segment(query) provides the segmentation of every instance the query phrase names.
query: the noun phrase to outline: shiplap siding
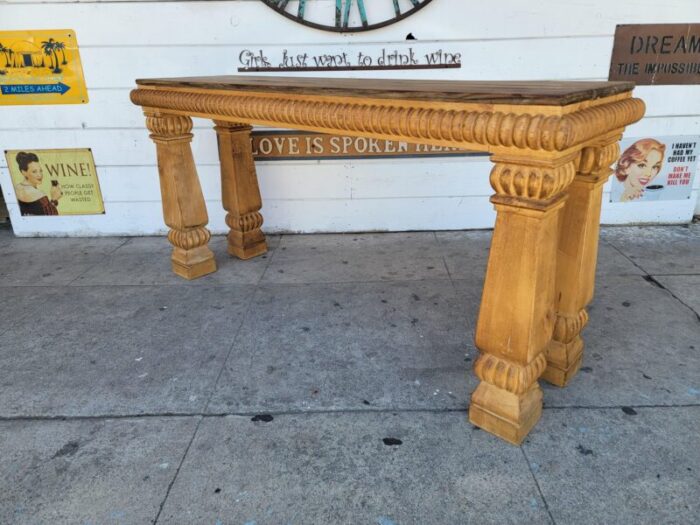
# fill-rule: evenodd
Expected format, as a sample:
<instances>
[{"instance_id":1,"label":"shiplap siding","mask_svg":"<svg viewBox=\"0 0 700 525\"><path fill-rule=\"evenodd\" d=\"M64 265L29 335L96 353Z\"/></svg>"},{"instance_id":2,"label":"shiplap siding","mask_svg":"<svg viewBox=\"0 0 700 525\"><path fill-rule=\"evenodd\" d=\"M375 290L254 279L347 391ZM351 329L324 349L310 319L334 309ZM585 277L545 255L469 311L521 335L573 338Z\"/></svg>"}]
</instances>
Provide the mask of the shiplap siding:
<instances>
[{"instance_id":1,"label":"shiplap siding","mask_svg":"<svg viewBox=\"0 0 700 525\"><path fill-rule=\"evenodd\" d=\"M635 0L591 0L580 2L503 0L492 2L464 0L436 0L416 15L388 27L364 33L341 35L303 27L273 12L258 0L232 0L225 2L62 1L0 0L0 28L4 30L72 28L77 33L90 99L89 105L41 106L6 106L0 108L0 149L93 148L106 210L105 216L20 217L4 157L0 161L0 181L17 235L129 235L160 234L167 231L162 219L154 146L149 139L140 110L127 99L136 77L235 74L241 49L305 48L311 53L334 48L355 51L383 46L406 46L406 36L411 32L418 44L462 52L462 68L424 71L331 73L335 76L485 80L605 80L607 76L616 24L700 22L700 3L696 0L670 0L664 3ZM488 184L489 161L483 157L262 162L257 165L263 201L266 232L307 232L490 228L496 217L487 198L492 192ZM700 134L700 86L641 86L635 92L647 102L647 117L627 130L626 136ZM609 204L609 186L604 189L603 223L674 223L690 221L697 206L700 178L696 177L692 198L685 202L673 201ZM208 121L195 119L193 149L208 208L212 232L226 232L220 194L215 135Z\"/></svg>"}]
</instances>

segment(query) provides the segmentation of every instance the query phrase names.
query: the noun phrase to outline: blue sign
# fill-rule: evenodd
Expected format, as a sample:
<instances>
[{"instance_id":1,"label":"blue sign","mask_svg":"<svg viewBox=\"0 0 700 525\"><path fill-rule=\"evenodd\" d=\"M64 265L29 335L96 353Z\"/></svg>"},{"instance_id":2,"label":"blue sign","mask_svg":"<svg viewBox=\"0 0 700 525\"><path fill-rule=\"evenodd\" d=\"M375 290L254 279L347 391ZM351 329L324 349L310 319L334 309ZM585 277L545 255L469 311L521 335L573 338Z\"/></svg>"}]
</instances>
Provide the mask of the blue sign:
<instances>
[{"instance_id":1,"label":"blue sign","mask_svg":"<svg viewBox=\"0 0 700 525\"><path fill-rule=\"evenodd\" d=\"M0 87L2 95L16 95L47 94L57 93L61 95L70 90L70 86L60 82L55 84L21 84L1 85Z\"/></svg>"}]
</instances>

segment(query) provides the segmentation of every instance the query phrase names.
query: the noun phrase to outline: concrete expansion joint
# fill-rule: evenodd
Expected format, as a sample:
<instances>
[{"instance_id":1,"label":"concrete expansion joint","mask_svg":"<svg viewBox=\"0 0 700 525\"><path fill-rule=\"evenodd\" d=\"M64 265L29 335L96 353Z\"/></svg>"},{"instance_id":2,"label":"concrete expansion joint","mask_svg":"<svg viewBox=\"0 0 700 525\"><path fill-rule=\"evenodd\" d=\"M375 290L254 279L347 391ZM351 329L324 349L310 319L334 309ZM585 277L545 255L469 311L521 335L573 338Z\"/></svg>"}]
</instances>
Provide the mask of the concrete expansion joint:
<instances>
[{"instance_id":1,"label":"concrete expansion joint","mask_svg":"<svg viewBox=\"0 0 700 525\"><path fill-rule=\"evenodd\" d=\"M293 416L339 414L425 413L464 413L464 408L460 406L451 408L395 408L318 410L280 411L263 410L250 412L178 412L127 414L109 414L82 416L77 415L27 416L0 416L0 421L79 421L125 419L174 418L194 418L198 417L211 419L227 417L254 417L264 413L274 416ZM688 408L700 407L700 403L688 403L686 404L638 404L616 405L544 405L542 410L621 410L626 408L643 409Z\"/></svg>"}]
</instances>

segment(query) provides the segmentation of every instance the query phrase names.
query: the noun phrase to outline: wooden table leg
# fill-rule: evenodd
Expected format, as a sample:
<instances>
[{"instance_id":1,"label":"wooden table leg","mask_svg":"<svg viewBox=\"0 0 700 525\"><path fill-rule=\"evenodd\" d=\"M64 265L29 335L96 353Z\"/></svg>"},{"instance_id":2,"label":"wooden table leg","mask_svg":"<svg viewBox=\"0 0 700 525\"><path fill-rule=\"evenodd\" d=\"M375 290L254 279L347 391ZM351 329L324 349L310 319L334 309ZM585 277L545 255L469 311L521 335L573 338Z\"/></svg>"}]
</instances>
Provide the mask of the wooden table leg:
<instances>
[{"instance_id":1,"label":"wooden table leg","mask_svg":"<svg viewBox=\"0 0 700 525\"><path fill-rule=\"evenodd\" d=\"M146 124L151 133L150 137L156 145L164 219L169 228L168 239L174 247L172 255L172 268L175 273L189 280L217 271L213 254L207 245L210 238L210 231L205 227L208 222L206 207L190 146L192 123L191 118L184 116L146 112Z\"/></svg>"},{"instance_id":2,"label":"wooden table leg","mask_svg":"<svg viewBox=\"0 0 700 525\"><path fill-rule=\"evenodd\" d=\"M468 416L472 423L514 444L519 444L539 419L542 407L542 393L537 381L546 365L545 351L551 339L556 317L554 310L557 242L560 212L566 201L565 189L573 180L575 172L575 156L540 160L517 157L493 156L494 166L491 173L491 185L497 192L491 199L497 211L497 218L492 241L476 332L476 345L481 353L474 366L474 371L481 382L472 394Z\"/></svg>"},{"instance_id":3,"label":"wooden table leg","mask_svg":"<svg viewBox=\"0 0 700 525\"><path fill-rule=\"evenodd\" d=\"M250 134L253 127L246 125L219 121L215 121L215 129L217 133L221 170L223 206L227 212L226 222L230 229L228 236L228 253L242 259L248 259L267 252L265 236L261 229L263 218L260 211L262 204L252 152Z\"/></svg>"},{"instance_id":4,"label":"wooden table leg","mask_svg":"<svg viewBox=\"0 0 700 525\"><path fill-rule=\"evenodd\" d=\"M556 288L556 301L557 317L552 340L547 349L547 367L541 377L556 386L566 386L581 366L584 345L580 333L589 320L586 308L593 296L598 247L600 217L603 186L611 172L610 166L619 155L618 135L611 140L583 149L577 163L577 173L574 181L568 189L569 197L562 213L559 237Z\"/></svg>"}]
</instances>

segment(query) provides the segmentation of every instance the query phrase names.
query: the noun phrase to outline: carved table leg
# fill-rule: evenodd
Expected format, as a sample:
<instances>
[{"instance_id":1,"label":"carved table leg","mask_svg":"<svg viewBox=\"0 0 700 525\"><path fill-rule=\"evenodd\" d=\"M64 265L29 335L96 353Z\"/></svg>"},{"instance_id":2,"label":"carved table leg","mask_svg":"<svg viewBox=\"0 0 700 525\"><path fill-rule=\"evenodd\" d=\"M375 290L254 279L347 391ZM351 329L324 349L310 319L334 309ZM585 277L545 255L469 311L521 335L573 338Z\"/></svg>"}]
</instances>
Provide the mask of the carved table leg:
<instances>
[{"instance_id":1,"label":"carved table leg","mask_svg":"<svg viewBox=\"0 0 700 525\"><path fill-rule=\"evenodd\" d=\"M228 236L228 253L242 259L248 259L267 252L267 247L265 237L261 230L263 219L260 211L262 204L252 153L250 138L251 126L225 122L215 121L217 134L221 169L223 205L227 212L226 222L230 229Z\"/></svg>"},{"instance_id":2,"label":"carved table leg","mask_svg":"<svg viewBox=\"0 0 700 525\"><path fill-rule=\"evenodd\" d=\"M217 271L213 254L207 245L211 235L206 226L208 217L204 200L190 146L192 123L190 117L146 112L146 124L151 133L150 137L156 143L164 219L169 228L168 239L174 247L172 255L172 268L175 273L189 280Z\"/></svg>"},{"instance_id":3,"label":"carved table leg","mask_svg":"<svg viewBox=\"0 0 700 525\"><path fill-rule=\"evenodd\" d=\"M551 339L555 320L555 284L557 239L559 216L566 199L564 191L575 176L574 157L545 160L495 156L491 159L496 163L491 172L491 184L497 193L491 199L497 211L497 218L491 246L476 333L476 345L481 353L474 366L474 371L481 382L473 393L469 410L469 418L472 423L514 444L519 444L539 419L542 406L542 393L537 381L546 365L545 350Z\"/></svg>"},{"instance_id":4,"label":"carved table leg","mask_svg":"<svg viewBox=\"0 0 700 525\"><path fill-rule=\"evenodd\" d=\"M580 333L587 323L588 315L585 308L593 296L598 244L600 216L603 186L612 171L609 167L619 155L618 135L613 141L584 148L579 158L575 180L568 189L569 197L562 213L559 237L556 288L556 301L557 317L552 341L547 349L547 367L541 377L556 386L565 386L580 368L584 345Z\"/></svg>"}]
</instances>

